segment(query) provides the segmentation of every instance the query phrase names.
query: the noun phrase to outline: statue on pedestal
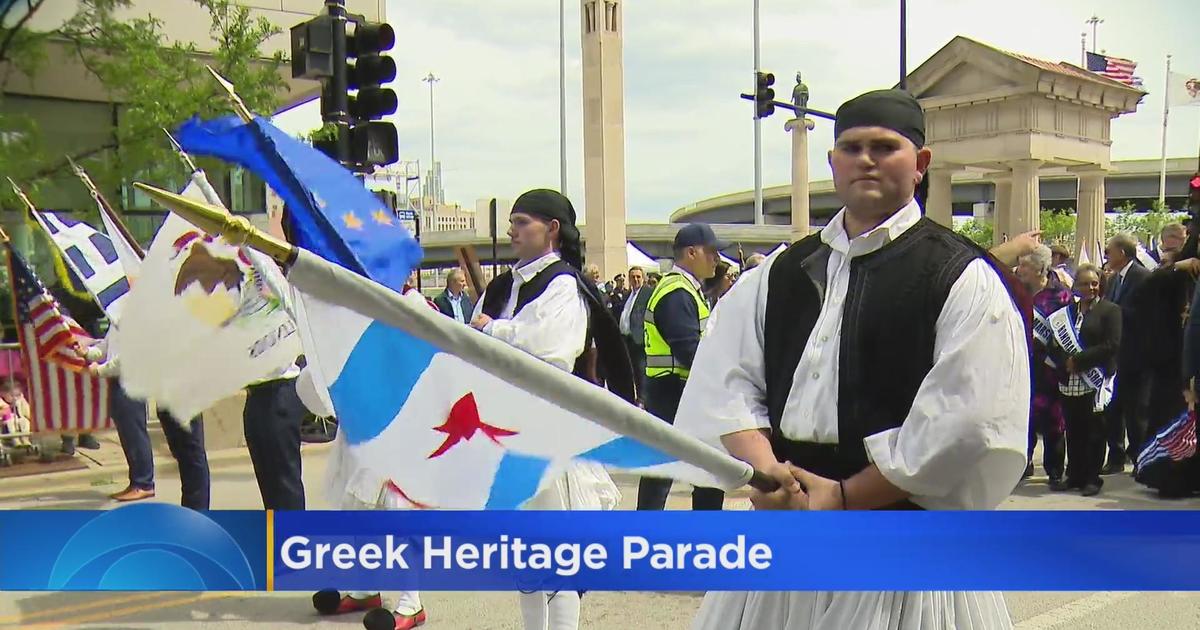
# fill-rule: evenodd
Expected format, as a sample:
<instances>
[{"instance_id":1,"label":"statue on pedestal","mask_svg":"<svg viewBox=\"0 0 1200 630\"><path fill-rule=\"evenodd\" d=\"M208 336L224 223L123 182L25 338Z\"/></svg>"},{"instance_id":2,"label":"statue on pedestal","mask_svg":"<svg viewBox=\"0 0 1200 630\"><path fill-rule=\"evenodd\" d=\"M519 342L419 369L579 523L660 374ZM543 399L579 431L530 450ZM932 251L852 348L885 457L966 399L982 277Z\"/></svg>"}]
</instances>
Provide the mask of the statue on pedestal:
<instances>
[{"instance_id":1,"label":"statue on pedestal","mask_svg":"<svg viewBox=\"0 0 1200 630\"><path fill-rule=\"evenodd\" d=\"M807 108L810 94L808 86L802 81L802 74L797 71L796 78L796 85L793 90L792 95L793 104L798 108L802 110ZM797 116L803 116L803 112L797 112Z\"/></svg>"}]
</instances>

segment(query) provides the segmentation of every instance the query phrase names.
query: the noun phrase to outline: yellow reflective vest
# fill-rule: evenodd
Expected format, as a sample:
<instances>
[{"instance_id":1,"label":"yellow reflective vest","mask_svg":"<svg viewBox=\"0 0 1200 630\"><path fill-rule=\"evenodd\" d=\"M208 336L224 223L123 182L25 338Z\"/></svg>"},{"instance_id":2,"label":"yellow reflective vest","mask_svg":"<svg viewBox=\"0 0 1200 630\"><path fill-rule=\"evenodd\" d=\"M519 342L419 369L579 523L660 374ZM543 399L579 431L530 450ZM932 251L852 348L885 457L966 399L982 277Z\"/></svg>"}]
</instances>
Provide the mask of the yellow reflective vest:
<instances>
[{"instance_id":1,"label":"yellow reflective vest","mask_svg":"<svg viewBox=\"0 0 1200 630\"><path fill-rule=\"evenodd\" d=\"M686 380L690 371L688 367L678 363L672 354L671 349L660 333L655 320L655 310L659 302L668 294L677 290L684 290L692 296L696 303L699 316L699 327L702 336L710 313L707 301L687 276L679 273L670 273L662 278L657 285L648 303L644 321L645 331L646 377L651 378L672 374Z\"/></svg>"}]
</instances>

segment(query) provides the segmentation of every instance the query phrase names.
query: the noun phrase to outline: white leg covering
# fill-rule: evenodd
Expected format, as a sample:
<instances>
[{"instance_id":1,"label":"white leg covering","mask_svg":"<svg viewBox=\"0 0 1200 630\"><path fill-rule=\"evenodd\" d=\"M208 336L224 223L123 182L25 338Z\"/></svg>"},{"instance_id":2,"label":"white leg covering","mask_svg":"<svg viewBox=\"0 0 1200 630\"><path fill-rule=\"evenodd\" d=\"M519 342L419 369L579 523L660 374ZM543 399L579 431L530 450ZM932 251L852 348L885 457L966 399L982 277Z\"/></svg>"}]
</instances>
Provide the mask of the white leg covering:
<instances>
[{"instance_id":1,"label":"white leg covering","mask_svg":"<svg viewBox=\"0 0 1200 630\"><path fill-rule=\"evenodd\" d=\"M397 594L396 604L393 610L398 613L406 615L414 615L423 608L420 600L419 591L402 591Z\"/></svg>"},{"instance_id":2,"label":"white leg covering","mask_svg":"<svg viewBox=\"0 0 1200 630\"><path fill-rule=\"evenodd\" d=\"M524 624L524 630L548 630L549 612L545 593L539 591L531 593L520 593L519 598L520 607Z\"/></svg>"},{"instance_id":3,"label":"white leg covering","mask_svg":"<svg viewBox=\"0 0 1200 630\"><path fill-rule=\"evenodd\" d=\"M577 630L579 624L580 610L580 597L578 591L561 591L548 594L549 621L548 630Z\"/></svg>"}]
</instances>

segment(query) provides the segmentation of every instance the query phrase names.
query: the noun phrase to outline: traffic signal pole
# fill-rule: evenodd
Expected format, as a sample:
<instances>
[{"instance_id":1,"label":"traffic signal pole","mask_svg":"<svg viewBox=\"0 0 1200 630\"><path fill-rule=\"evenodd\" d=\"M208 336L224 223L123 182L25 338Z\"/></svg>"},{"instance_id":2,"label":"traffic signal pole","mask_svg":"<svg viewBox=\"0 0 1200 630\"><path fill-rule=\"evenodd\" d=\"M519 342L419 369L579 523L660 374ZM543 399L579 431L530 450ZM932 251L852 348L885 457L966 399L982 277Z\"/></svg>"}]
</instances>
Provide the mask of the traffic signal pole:
<instances>
[{"instance_id":1,"label":"traffic signal pole","mask_svg":"<svg viewBox=\"0 0 1200 630\"><path fill-rule=\"evenodd\" d=\"M754 119L754 212L753 217L755 225L761 225L764 221L762 182L761 143L761 119L757 114ZM753 0L753 58L755 85L757 90L758 79L760 71L760 19L759 0Z\"/></svg>"},{"instance_id":2,"label":"traffic signal pole","mask_svg":"<svg viewBox=\"0 0 1200 630\"><path fill-rule=\"evenodd\" d=\"M323 117L323 122L336 124L336 160L345 166L350 164L349 96L348 91L347 42L346 29L347 23L345 0L326 0L326 7L328 14L333 20L332 46L333 64L330 88L334 111L327 112Z\"/></svg>"}]
</instances>

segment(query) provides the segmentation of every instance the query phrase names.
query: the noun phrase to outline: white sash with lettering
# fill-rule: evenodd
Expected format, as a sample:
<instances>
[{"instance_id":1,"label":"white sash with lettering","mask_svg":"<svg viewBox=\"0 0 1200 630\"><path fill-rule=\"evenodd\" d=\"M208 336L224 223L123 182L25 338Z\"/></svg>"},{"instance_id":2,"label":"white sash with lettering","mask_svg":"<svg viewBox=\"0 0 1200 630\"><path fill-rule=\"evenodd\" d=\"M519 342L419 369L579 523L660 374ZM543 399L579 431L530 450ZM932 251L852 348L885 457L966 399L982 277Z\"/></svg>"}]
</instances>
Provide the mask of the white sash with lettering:
<instances>
[{"instance_id":1,"label":"white sash with lettering","mask_svg":"<svg viewBox=\"0 0 1200 630\"><path fill-rule=\"evenodd\" d=\"M1033 332L1034 338L1044 346L1049 346L1054 336L1052 328L1048 319L1035 306L1033 309ZM1057 367L1057 365L1047 352L1044 363L1052 367Z\"/></svg>"},{"instance_id":2,"label":"white sash with lettering","mask_svg":"<svg viewBox=\"0 0 1200 630\"><path fill-rule=\"evenodd\" d=\"M1049 318L1049 322L1054 340L1070 355L1074 356L1083 351L1082 343L1078 337L1078 332L1075 326L1076 316L1076 305L1072 303L1053 313ZM1113 395L1114 380L1112 376L1106 378L1103 373L1097 366L1079 374L1085 385L1096 392L1095 411L1101 411L1110 403Z\"/></svg>"}]
</instances>

